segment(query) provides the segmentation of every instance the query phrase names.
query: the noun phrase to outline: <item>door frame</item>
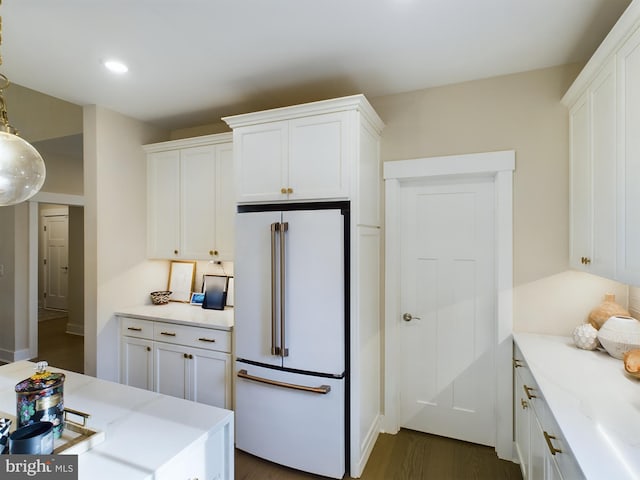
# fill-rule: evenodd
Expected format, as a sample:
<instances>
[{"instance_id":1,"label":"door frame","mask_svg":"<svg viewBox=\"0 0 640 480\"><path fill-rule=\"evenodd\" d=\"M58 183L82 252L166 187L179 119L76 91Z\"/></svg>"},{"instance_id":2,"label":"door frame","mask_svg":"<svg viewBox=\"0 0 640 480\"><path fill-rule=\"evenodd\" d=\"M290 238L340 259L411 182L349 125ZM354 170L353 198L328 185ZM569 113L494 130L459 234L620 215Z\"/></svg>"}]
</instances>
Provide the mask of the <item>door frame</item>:
<instances>
[{"instance_id":1,"label":"door frame","mask_svg":"<svg viewBox=\"0 0 640 480\"><path fill-rule=\"evenodd\" d=\"M401 189L404 182L422 180L477 176L494 178L496 307L495 369L496 401L496 430L495 449L499 458L513 460L512 372L513 288L513 174L515 168L515 150L492 152L390 161L384 163L385 197L385 353L384 393L385 405L383 425L384 431L396 434L400 428L399 384L396 373L399 367L399 340L401 259L400 249L401 234L399 214Z\"/></svg>"}]
</instances>

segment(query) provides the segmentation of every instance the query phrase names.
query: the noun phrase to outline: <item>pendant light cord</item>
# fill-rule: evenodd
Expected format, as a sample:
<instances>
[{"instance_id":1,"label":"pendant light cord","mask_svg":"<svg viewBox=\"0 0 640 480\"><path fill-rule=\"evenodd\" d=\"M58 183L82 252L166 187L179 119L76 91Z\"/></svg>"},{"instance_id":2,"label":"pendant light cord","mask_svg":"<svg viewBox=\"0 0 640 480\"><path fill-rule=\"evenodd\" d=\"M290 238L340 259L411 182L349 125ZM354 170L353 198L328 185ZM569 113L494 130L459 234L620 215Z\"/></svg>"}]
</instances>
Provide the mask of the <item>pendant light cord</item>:
<instances>
[{"instance_id":1,"label":"pendant light cord","mask_svg":"<svg viewBox=\"0 0 640 480\"><path fill-rule=\"evenodd\" d=\"M4 74L0 73L0 130L16 135L18 135L18 131L14 127L9 124L8 115L6 107L6 103L3 94L5 89L9 87L10 83L8 79ZM0 14L0 47L2 44L2 17ZM0 54L0 66L3 65L3 61L1 51ZM0 0L0 7L2 4L2 0Z\"/></svg>"}]
</instances>

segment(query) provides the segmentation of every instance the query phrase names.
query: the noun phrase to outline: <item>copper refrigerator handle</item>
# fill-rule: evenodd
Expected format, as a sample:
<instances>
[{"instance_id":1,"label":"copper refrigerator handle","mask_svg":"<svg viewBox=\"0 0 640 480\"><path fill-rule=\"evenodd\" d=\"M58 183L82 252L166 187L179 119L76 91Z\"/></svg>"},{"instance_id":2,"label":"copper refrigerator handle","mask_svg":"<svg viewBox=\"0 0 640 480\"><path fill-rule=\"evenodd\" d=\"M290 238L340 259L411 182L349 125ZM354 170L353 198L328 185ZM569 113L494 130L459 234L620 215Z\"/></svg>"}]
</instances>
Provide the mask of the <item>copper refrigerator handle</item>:
<instances>
[{"instance_id":1,"label":"copper refrigerator handle","mask_svg":"<svg viewBox=\"0 0 640 480\"><path fill-rule=\"evenodd\" d=\"M303 391L320 394L326 394L331 391L331 387L328 385L323 385L316 387L287 383L250 375L246 369L238 370L237 376L240 378L280 387Z\"/></svg>"},{"instance_id":2,"label":"copper refrigerator handle","mask_svg":"<svg viewBox=\"0 0 640 480\"><path fill-rule=\"evenodd\" d=\"M276 233L279 229L279 223L272 223L270 227L271 233L271 355L280 355L280 350L276 345L276 317L277 313L276 308L277 303L276 300Z\"/></svg>"},{"instance_id":3,"label":"copper refrigerator handle","mask_svg":"<svg viewBox=\"0 0 640 480\"><path fill-rule=\"evenodd\" d=\"M280 224L280 328L280 353L283 358L289 356L289 350L286 346L286 336L285 332L286 316L285 307L286 291L286 280L285 276L286 266L286 233L288 230L288 222L284 222Z\"/></svg>"}]
</instances>

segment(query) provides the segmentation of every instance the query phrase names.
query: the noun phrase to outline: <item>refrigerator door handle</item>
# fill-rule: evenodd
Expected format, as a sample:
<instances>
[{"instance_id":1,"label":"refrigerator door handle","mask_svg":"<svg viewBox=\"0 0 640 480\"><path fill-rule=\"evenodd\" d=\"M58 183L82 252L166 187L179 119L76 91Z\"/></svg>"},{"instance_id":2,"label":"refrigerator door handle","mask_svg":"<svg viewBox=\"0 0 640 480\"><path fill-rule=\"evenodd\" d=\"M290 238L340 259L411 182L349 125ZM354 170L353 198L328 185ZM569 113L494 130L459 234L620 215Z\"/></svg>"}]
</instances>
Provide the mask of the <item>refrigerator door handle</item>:
<instances>
[{"instance_id":1,"label":"refrigerator door handle","mask_svg":"<svg viewBox=\"0 0 640 480\"><path fill-rule=\"evenodd\" d=\"M271 232L271 354L280 356L280 349L276 344L276 323L277 309L276 292L277 288L276 283L277 276L276 255L276 237L279 230L280 224L276 222L271 224L270 228Z\"/></svg>"},{"instance_id":2,"label":"refrigerator door handle","mask_svg":"<svg viewBox=\"0 0 640 480\"><path fill-rule=\"evenodd\" d=\"M289 383L278 381L256 376L250 375L246 369L238 370L237 377L248 380L280 387L303 391L320 394L326 394L331 391L331 387L328 385L322 385L317 387L313 387Z\"/></svg>"},{"instance_id":3,"label":"refrigerator door handle","mask_svg":"<svg viewBox=\"0 0 640 480\"><path fill-rule=\"evenodd\" d=\"M284 222L280 224L280 338L280 354L283 358L289 356L289 350L286 346L286 337L285 330L286 318L285 306L286 294L286 280L285 276L286 266L286 233L288 230L288 222Z\"/></svg>"}]
</instances>

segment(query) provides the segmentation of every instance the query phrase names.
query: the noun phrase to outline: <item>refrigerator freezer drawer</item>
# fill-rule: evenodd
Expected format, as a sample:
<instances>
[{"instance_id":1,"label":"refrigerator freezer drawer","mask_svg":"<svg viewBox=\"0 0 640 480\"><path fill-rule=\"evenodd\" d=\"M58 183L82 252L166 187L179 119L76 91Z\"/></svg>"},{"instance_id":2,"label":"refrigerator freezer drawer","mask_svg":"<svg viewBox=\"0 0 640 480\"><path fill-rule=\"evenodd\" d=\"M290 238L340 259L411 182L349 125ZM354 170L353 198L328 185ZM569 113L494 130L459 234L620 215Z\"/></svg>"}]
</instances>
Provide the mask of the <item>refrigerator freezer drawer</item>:
<instances>
[{"instance_id":1,"label":"refrigerator freezer drawer","mask_svg":"<svg viewBox=\"0 0 640 480\"><path fill-rule=\"evenodd\" d=\"M297 374L245 364L238 361L236 375L236 445L239 449L276 463L307 472L335 478L342 478L345 471L345 380ZM280 387L279 383L287 384Z\"/></svg>"}]
</instances>

